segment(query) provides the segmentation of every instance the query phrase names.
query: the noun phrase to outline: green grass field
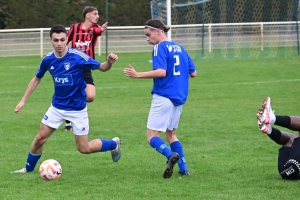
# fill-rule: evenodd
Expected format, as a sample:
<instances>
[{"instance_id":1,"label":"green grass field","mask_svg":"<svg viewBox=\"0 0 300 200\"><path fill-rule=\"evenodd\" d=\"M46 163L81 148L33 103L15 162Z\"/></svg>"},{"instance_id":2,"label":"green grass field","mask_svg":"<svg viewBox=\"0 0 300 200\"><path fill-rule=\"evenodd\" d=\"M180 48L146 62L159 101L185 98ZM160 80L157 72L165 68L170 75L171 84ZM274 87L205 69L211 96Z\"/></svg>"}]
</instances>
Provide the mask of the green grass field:
<instances>
[{"instance_id":1,"label":"green grass field","mask_svg":"<svg viewBox=\"0 0 300 200\"><path fill-rule=\"evenodd\" d=\"M299 57L231 59L208 59L195 61L199 75L190 81L190 91L188 100L184 107L178 131L178 136L184 146L190 177L180 177L177 173L177 165L174 174L169 180L162 177L165 166L166 159L149 146L146 141L146 124L151 98L152 80L134 80L123 76L123 70L130 63L139 71L151 70L151 54L120 54L119 59L110 71L103 73L99 71L93 72L97 90L96 100L88 105L90 122L90 139L120 137L122 141L122 159L117 163L113 163L109 152L86 155L80 154L76 149L73 133L65 132L62 126L51 136L44 148L44 152L34 172L27 174L10 174L11 171L24 167L29 147L39 128L40 121L50 104L53 91L53 82L48 72L41 83L18 115L14 114L14 109L22 97L29 82L35 74L41 58L37 57L25 57L1 58L0 63L0 154L2 175L0 179L0 199L10 200L23 199L29 200L38 199L130 199L238 199L299 199L299 181L283 181L277 171L277 154L279 146L258 130L255 114L266 96L271 96L273 109L280 115L299 115L300 97L298 86L300 82ZM38 168L41 162L50 158L58 160L62 164L63 172L59 180L48 182L39 177ZM103 56L97 60L105 60Z\"/></svg>"}]
</instances>

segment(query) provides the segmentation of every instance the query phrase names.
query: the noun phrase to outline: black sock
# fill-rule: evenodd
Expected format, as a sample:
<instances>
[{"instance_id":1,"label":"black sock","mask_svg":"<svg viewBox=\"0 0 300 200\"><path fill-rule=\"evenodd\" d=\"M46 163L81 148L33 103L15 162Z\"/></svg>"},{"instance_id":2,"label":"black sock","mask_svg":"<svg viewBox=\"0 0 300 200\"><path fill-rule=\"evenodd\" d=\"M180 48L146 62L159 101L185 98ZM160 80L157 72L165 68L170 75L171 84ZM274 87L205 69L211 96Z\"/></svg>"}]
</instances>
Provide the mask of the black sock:
<instances>
[{"instance_id":1,"label":"black sock","mask_svg":"<svg viewBox=\"0 0 300 200\"><path fill-rule=\"evenodd\" d=\"M272 126L272 130L270 134L267 135L272 139L272 140L276 142L277 141L280 139L281 135L281 131L273 127Z\"/></svg>"},{"instance_id":2,"label":"black sock","mask_svg":"<svg viewBox=\"0 0 300 200\"><path fill-rule=\"evenodd\" d=\"M66 123L70 123L70 121L66 120L65 121Z\"/></svg>"},{"instance_id":3,"label":"black sock","mask_svg":"<svg viewBox=\"0 0 300 200\"><path fill-rule=\"evenodd\" d=\"M289 116L277 116L276 114L276 120L274 124L276 125L290 129L291 119Z\"/></svg>"}]
</instances>

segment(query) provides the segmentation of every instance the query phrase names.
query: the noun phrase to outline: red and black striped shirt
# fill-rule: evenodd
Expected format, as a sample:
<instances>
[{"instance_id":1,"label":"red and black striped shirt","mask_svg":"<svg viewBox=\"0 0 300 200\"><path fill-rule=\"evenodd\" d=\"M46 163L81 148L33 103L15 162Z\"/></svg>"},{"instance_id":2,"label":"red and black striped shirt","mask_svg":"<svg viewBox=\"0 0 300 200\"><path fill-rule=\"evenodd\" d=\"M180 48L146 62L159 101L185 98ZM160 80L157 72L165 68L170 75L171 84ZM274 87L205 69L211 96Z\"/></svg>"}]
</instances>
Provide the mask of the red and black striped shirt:
<instances>
[{"instance_id":1,"label":"red and black striped shirt","mask_svg":"<svg viewBox=\"0 0 300 200\"><path fill-rule=\"evenodd\" d=\"M82 29L83 23L76 23L71 26L69 31L68 34L68 43L71 42L71 46L72 48L76 48L87 54L94 59L95 59L95 53L94 49L96 45L98 36L100 36L102 32L101 30L101 26L97 24L92 25L90 28L86 29Z\"/></svg>"}]
</instances>

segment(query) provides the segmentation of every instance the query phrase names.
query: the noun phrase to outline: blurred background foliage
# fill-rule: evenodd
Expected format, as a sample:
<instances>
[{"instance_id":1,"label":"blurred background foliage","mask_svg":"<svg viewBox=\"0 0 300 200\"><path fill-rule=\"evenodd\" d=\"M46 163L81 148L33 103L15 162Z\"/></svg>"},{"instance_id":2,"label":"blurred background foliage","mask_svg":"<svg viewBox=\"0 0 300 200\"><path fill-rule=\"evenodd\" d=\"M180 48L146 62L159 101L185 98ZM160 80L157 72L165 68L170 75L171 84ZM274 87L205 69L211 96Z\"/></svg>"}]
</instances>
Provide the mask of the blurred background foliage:
<instances>
[{"instance_id":1,"label":"blurred background foliage","mask_svg":"<svg viewBox=\"0 0 300 200\"><path fill-rule=\"evenodd\" d=\"M106 0L0 0L0 29L9 29L32 28L49 28L56 24L61 24L67 27L74 23L84 21L82 14L82 11L85 6L95 6L98 10L100 17L98 23L103 24L106 20ZM147 20L151 18L150 0L108 0L108 18L109 26L139 26L144 25Z\"/></svg>"}]
</instances>

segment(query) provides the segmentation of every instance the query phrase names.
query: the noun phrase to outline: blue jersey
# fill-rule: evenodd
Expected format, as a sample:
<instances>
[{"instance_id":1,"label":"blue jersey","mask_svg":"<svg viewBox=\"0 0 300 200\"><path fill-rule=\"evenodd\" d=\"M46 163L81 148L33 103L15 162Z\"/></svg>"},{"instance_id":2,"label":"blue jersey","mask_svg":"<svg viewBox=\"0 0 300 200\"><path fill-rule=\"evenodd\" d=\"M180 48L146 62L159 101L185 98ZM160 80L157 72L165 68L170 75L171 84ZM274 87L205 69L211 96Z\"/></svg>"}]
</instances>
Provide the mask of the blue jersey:
<instances>
[{"instance_id":1,"label":"blue jersey","mask_svg":"<svg viewBox=\"0 0 300 200\"><path fill-rule=\"evenodd\" d=\"M47 70L49 71L53 79L54 85L54 94L52 98L52 105L56 108L61 110L72 111L78 111L84 109L86 106L86 91L85 93L86 84L82 75L82 69L88 69L93 70L98 68L101 63L91 58L84 53L76 49L68 48L67 53L63 57L59 58L56 57L54 51L50 52L44 57L36 74L36 78L42 78Z\"/></svg>"},{"instance_id":2,"label":"blue jersey","mask_svg":"<svg viewBox=\"0 0 300 200\"><path fill-rule=\"evenodd\" d=\"M152 54L153 66L153 70L160 69L166 70L166 77L154 78L154 85L152 90L152 94L154 93L165 97L170 99L175 106L181 105L185 103L188 95L189 81L189 75L194 72L195 72L196 68L192 60L184 48L178 44L170 41L164 41L154 46Z\"/></svg>"}]
</instances>

